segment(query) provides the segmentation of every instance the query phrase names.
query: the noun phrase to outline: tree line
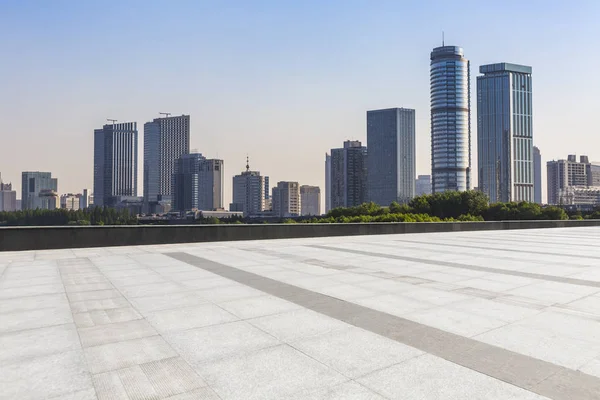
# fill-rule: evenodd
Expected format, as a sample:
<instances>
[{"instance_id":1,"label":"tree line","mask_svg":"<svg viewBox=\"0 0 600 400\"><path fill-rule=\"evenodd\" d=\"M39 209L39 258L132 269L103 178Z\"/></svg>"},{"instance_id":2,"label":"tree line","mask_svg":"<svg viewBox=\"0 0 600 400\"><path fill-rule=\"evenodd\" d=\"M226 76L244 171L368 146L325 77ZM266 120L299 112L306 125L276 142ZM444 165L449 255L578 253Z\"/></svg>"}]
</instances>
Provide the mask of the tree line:
<instances>
[{"instance_id":1,"label":"tree line","mask_svg":"<svg viewBox=\"0 0 600 400\"><path fill-rule=\"evenodd\" d=\"M131 215L127 209L117 210L113 208L101 207L95 207L82 210L71 210L61 209L47 210L41 209L14 211L15 212L0 212L0 225L9 226L42 226L65 225L130 225L139 223L135 215Z\"/></svg>"}]
</instances>

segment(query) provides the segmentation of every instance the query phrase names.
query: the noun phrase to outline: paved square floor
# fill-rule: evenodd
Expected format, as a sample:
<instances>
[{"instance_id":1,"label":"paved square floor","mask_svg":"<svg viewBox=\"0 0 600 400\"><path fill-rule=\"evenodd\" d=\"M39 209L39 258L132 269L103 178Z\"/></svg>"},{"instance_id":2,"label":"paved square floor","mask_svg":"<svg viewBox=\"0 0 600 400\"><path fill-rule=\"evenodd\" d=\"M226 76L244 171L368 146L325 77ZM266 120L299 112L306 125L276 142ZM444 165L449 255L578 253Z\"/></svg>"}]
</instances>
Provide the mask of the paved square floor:
<instances>
[{"instance_id":1,"label":"paved square floor","mask_svg":"<svg viewBox=\"0 0 600 400\"><path fill-rule=\"evenodd\" d=\"M0 252L0 399L186 399L429 399L568 400L600 399L600 228L588 228L442 233L256 241L16 252Z\"/></svg>"}]
</instances>

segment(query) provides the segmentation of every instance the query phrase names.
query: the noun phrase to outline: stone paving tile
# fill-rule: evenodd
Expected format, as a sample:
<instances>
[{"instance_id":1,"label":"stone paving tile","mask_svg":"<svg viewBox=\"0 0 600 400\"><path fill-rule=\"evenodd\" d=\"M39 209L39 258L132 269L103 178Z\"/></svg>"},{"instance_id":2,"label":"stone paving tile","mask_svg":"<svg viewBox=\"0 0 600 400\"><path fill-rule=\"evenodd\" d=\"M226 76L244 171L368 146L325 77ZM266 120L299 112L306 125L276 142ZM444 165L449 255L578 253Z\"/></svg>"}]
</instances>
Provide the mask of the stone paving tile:
<instances>
[{"instance_id":1,"label":"stone paving tile","mask_svg":"<svg viewBox=\"0 0 600 400\"><path fill-rule=\"evenodd\" d=\"M175 293L171 293L156 295L135 298L131 300L132 304L138 311L144 315L152 312L164 310L201 305L207 303L208 300L201 296L198 291L185 291L187 292Z\"/></svg>"},{"instance_id":2,"label":"stone paving tile","mask_svg":"<svg viewBox=\"0 0 600 400\"><path fill-rule=\"evenodd\" d=\"M121 297L120 292L114 289L106 289L108 290L103 290L80 292L72 292L67 294L69 301L74 302L90 300L100 300Z\"/></svg>"},{"instance_id":3,"label":"stone paving tile","mask_svg":"<svg viewBox=\"0 0 600 400\"><path fill-rule=\"evenodd\" d=\"M18 311L0 314L0 334L4 333L52 326L65 324L73 322L72 315L68 307L62 307L58 308L42 308L23 311Z\"/></svg>"},{"instance_id":4,"label":"stone paving tile","mask_svg":"<svg viewBox=\"0 0 600 400\"><path fill-rule=\"evenodd\" d=\"M193 366L233 356L240 356L241 354L276 345L280 343L280 341L246 322L236 322L193 329L165 334L165 338L181 356Z\"/></svg>"},{"instance_id":5,"label":"stone paving tile","mask_svg":"<svg viewBox=\"0 0 600 400\"><path fill-rule=\"evenodd\" d=\"M73 313L78 313L94 311L99 310L104 310L120 308L127 307L131 304L123 297L115 297L117 298L112 298L97 300L88 300L71 302L71 309Z\"/></svg>"},{"instance_id":6,"label":"stone paving tile","mask_svg":"<svg viewBox=\"0 0 600 400\"><path fill-rule=\"evenodd\" d=\"M162 359L175 357L178 355L161 336L152 336L143 338L107 344L84 349L87 361L90 371L94 374L133 366Z\"/></svg>"},{"instance_id":7,"label":"stone paving tile","mask_svg":"<svg viewBox=\"0 0 600 400\"><path fill-rule=\"evenodd\" d=\"M173 309L158 311L147 314L146 318L149 323L160 332L169 332L185 330L230 322L238 320L238 317L213 304L203 304L198 306Z\"/></svg>"},{"instance_id":8,"label":"stone paving tile","mask_svg":"<svg viewBox=\"0 0 600 400\"><path fill-rule=\"evenodd\" d=\"M367 400L385 400L385 398L355 381L349 381L341 384L335 385L309 392L303 391L294 394L287 398L289 400Z\"/></svg>"},{"instance_id":9,"label":"stone paving tile","mask_svg":"<svg viewBox=\"0 0 600 400\"><path fill-rule=\"evenodd\" d=\"M86 328L100 325L109 324L134 320L143 318L140 314L131 307L125 307L123 308L119 308L103 310L98 310L73 314L73 318L77 328Z\"/></svg>"},{"instance_id":10,"label":"stone paving tile","mask_svg":"<svg viewBox=\"0 0 600 400\"><path fill-rule=\"evenodd\" d=\"M22 297L18 297L0 300L0 314L13 312L35 310L41 308L64 308L68 309L69 307L68 299L64 293L58 293L54 294L40 295Z\"/></svg>"},{"instance_id":11,"label":"stone paving tile","mask_svg":"<svg viewBox=\"0 0 600 400\"><path fill-rule=\"evenodd\" d=\"M32 400L58 398L66 398L74 392L88 391L93 388L91 378L89 374L81 351L71 351L25 360L21 362L3 365L0 374L0 400L12 400L17 399L22 400Z\"/></svg>"},{"instance_id":12,"label":"stone paving tile","mask_svg":"<svg viewBox=\"0 0 600 400\"><path fill-rule=\"evenodd\" d=\"M130 321L99 325L86 328L82 328L78 329L82 347L89 347L103 345L110 343L120 342L133 339L137 339L157 335L156 331L145 319L138 319Z\"/></svg>"},{"instance_id":13,"label":"stone paving tile","mask_svg":"<svg viewBox=\"0 0 600 400\"><path fill-rule=\"evenodd\" d=\"M219 306L234 315L242 319L256 318L262 316L276 314L300 308L298 305L278 298L273 296L265 295L258 296L220 303Z\"/></svg>"},{"instance_id":14,"label":"stone paving tile","mask_svg":"<svg viewBox=\"0 0 600 400\"><path fill-rule=\"evenodd\" d=\"M320 387L334 385L347 380L342 375L286 345L281 345L215 362L201 365L195 368L221 398L235 400L254 400L285 399L300 391L308 391Z\"/></svg>"}]
</instances>

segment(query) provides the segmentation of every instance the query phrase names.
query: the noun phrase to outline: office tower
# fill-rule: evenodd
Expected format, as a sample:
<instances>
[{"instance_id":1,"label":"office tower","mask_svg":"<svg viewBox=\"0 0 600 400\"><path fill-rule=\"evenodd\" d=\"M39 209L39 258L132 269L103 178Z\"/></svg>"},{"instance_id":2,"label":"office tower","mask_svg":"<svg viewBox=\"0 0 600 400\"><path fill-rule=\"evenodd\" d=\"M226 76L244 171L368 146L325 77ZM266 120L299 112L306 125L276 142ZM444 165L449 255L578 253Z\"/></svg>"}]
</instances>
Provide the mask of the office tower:
<instances>
[{"instance_id":1,"label":"office tower","mask_svg":"<svg viewBox=\"0 0 600 400\"><path fill-rule=\"evenodd\" d=\"M415 110L402 108L387 109L367 111L367 146L368 150L367 171L367 200L372 201L382 206L386 206L393 202L406 203L415 196L415 173L416 169L415 154Z\"/></svg>"},{"instance_id":2,"label":"office tower","mask_svg":"<svg viewBox=\"0 0 600 400\"><path fill-rule=\"evenodd\" d=\"M172 184L171 180L173 175L175 162L181 156L190 152L190 115L184 115L175 117L157 118L150 122L144 124L144 191L143 196L147 211L154 212L159 202L168 202L172 200Z\"/></svg>"},{"instance_id":3,"label":"office tower","mask_svg":"<svg viewBox=\"0 0 600 400\"><path fill-rule=\"evenodd\" d=\"M0 211L16 211L17 209L16 191L12 190L12 183L4 184L0 175Z\"/></svg>"},{"instance_id":4,"label":"office tower","mask_svg":"<svg viewBox=\"0 0 600 400\"><path fill-rule=\"evenodd\" d=\"M320 188L316 186L302 185L300 188L300 193L301 215L304 216L315 216L321 214L320 209L321 201L321 197Z\"/></svg>"},{"instance_id":5,"label":"office tower","mask_svg":"<svg viewBox=\"0 0 600 400\"><path fill-rule=\"evenodd\" d=\"M247 160L246 170L233 177L233 197L230 206L230 211L240 211L244 212L244 216L250 216L259 214L265 210L267 201L266 197L268 196L265 190L268 186L268 177L260 175L260 171L251 171L249 165L249 161Z\"/></svg>"},{"instance_id":6,"label":"office tower","mask_svg":"<svg viewBox=\"0 0 600 400\"><path fill-rule=\"evenodd\" d=\"M137 196L138 146L138 134L136 122L105 124L102 129L94 129L94 205L101 207L105 206L114 207L124 197L132 197Z\"/></svg>"},{"instance_id":7,"label":"office tower","mask_svg":"<svg viewBox=\"0 0 600 400\"><path fill-rule=\"evenodd\" d=\"M432 187L431 182L431 176L429 175L418 175L416 182L416 196L426 195L431 194Z\"/></svg>"},{"instance_id":8,"label":"office tower","mask_svg":"<svg viewBox=\"0 0 600 400\"><path fill-rule=\"evenodd\" d=\"M81 194L76 194L68 193L70 194L65 194L60 196L60 208L75 211L80 209L80 200L82 196Z\"/></svg>"},{"instance_id":9,"label":"office tower","mask_svg":"<svg viewBox=\"0 0 600 400\"><path fill-rule=\"evenodd\" d=\"M363 146L360 141L345 141L342 148L331 149L331 155L325 157L329 157L329 198L331 208L357 206L368 201L367 170L367 147Z\"/></svg>"},{"instance_id":10,"label":"office tower","mask_svg":"<svg viewBox=\"0 0 600 400\"><path fill-rule=\"evenodd\" d=\"M173 187L171 192L173 197L172 209L178 211L200 210L209 211L223 208L223 181L224 177L223 160L211 159L207 159L199 153L194 153L190 154L183 154L175 162L172 183Z\"/></svg>"},{"instance_id":11,"label":"office tower","mask_svg":"<svg viewBox=\"0 0 600 400\"><path fill-rule=\"evenodd\" d=\"M79 208L83 210L87 208L88 208L89 202L88 193L88 189L83 189L82 195L80 197Z\"/></svg>"},{"instance_id":12,"label":"office tower","mask_svg":"<svg viewBox=\"0 0 600 400\"><path fill-rule=\"evenodd\" d=\"M561 197L561 192L572 187L584 188L597 187L596 183L600 183L600 165L590 163L587 156L580 156L579 163L575 155L569 155L567 159L555 160L547 162L547 200L548 204L566 204Z\"/></svg>"},{"instance_id":13,"label":"office tower","mask_svg":"<svg viewBox=\"0 0 600 400\"><path fill-rule=\"evenodd\" d=\"M33 172L22 172L22 209L52 209L56 208L56 201L52 198L56 195L57 189L57 179L52 177L51 172L42 172L37 171Z\"/></svg>"},{"instance_id":14,"label":"office tower","mask_svg":"<svg viewBox=\"0 0 600 400\"><path fill-rule=\"evenodd\" d=\"M431 96L431 148L432 170L432 192L437 193L452 190L459 191L470 190L471 154L470 99L470 63L464 56L463 49L455 46L441 46L433 49L431 53L430 74Z\"/></svg>"},{"instance_id":15,"label":"office tower","mask_svg":"<svg viewBox=\"0 0 600 400\"><path fill-rule=\"evenodd\" d=\"M540 151L538 147L534 146L533 149L534 188L534 202L538 204L542 204L542 184L541 155Z\"/></svg>"},{"instance_id":16,"label":"office tower","mask_svg":"<svg viewBox=\"0 0 600 400\"><path fill-rule=\"evenodd\" d=\"M477 121L478 143L478 178L479 190L486 194L492 203L499 202L521 201L534 202L534 179L532 113L532 67L507 63L488 64L482 65L479 70L483 75L477 77Z\"/></svg>"},{"instance_id":17,"label":"office tower","mask_svg":"<svg viewBox=\"0 0 600 400\"><path fill-rule=\"evenodd\" d=\"M326 153L325 168L325 213L328 213L331 209L331 195L332 197L331 188L331 156Z\"/></svg>"},{"instance_id":18,"label":"office tower","mask_svg":"<svg viewBox=\"0 0 600 400\"><path fill-rule=\"evenodd\" d=\"M298 182L291 182L281 181L272 189L273 205L273 214L281 218L299 216L301 212L300 194Z\"/></svg>"}]
</instances>

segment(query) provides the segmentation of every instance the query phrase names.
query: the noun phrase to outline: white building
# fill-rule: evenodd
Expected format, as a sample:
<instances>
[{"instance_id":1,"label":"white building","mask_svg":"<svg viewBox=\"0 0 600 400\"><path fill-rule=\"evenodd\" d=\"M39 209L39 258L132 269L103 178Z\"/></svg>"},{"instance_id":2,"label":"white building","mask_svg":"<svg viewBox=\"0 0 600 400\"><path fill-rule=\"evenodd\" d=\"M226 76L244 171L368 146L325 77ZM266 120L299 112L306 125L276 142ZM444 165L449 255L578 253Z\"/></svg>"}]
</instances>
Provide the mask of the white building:
<instances>
[{"instance_id":1,"label":"white building","mask_svg":"<svg viewBox=\"0 0 600 400\"><path fill-rule=\"evenodd\" d=\"M81 194L74 194L70 193L68 194L64 194L60 196L60 208L75 211L80 209L80 200L82 196Z\"/></svg>"},{"instance_id":2,"label":"white building","mask_svg":"<svg viewBox=\"0 0 600 400\"><path fill-rule=\"evenodd\" d=\"M300 188L300 190L301 216L312 216L321 215L320 208L321 201L321 197L320 188L316 186L302 185Z\"/></svg>"},{"instance_id":3,"label":"white building","mask_svg":"<svg viewBox=\"0 0 600 400\"><path fill-rule=\"evenodd\" d=\"M301 215L301 208L300 191L298 182L289 182L281 181L273 189L273 214L278 217L292 217Z\"/></svg>"},{"instance_id":4,"label":"white building","mask_svg":"<svg viewBox=\"0 0 600 400\"><path fill-rule=\"evenodd\" d=\"M12 191L12 183L4 184L0 178L0 211L16 211L17 209L16 191Z\"/></svg>"}]
</instances>

